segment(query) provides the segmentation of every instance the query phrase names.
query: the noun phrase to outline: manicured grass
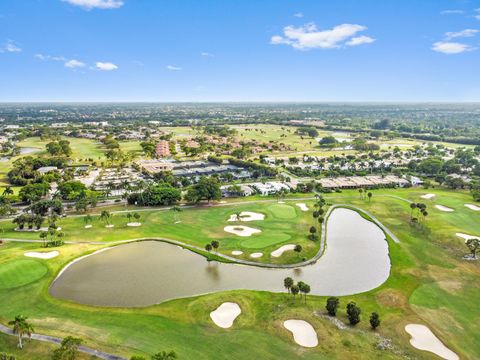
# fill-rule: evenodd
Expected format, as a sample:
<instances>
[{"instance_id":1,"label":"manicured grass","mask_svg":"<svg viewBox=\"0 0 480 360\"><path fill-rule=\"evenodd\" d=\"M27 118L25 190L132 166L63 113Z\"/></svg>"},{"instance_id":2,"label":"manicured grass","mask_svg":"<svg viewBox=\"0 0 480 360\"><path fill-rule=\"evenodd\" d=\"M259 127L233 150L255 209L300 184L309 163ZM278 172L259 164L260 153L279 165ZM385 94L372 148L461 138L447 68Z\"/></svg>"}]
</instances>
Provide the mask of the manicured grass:
<instances>
[{"instance_id":1,"label":"manicured grass","mask_svg":"<svg viewBox=\"0 0 480 360\"><path fill-rule=\"evenodd\" d=\"M19 259L2 264L0 268L0 289L8 289L25 285L40 279L47 273L47 267L38 261L25 259Z\"/></svg>"},{"instance_id":2,"label":"manicured grass","mask_svg":"<svg viewBox=\"0 0 480 360\"><path fill-rule=\"evenodd\" d=\"M274 203L251 203L189 209L184 209L180 213L167 210L145 211L140 212L142 227L127 227L128 220L124 214L115 214L112 219L113 228L106 228L104 223L100 221L98 216L94 216L93 227L89 229L84 228L85 224L82 217L68 217L57 222L65 234L65 240L72 241L111 241L153 237L163 237L184 242L203 247L214 239L220 242L219 252L230 255L232 250L241 250L245 252L240 258L250 259L249 254L256 251L261 250L266 254L257 261L284 263L301 262L303 257L310 258L318 251L319 244L307 239L308 231L313 222L312 212L303 212L292 202L285 204ZM7 238L39 239L38 234L14 231L14 225L9 221L0 223L4 229L3 236ZM227 221L231 215L243 211L251 211L265 214L265 220L244 222L233 222ZM224 226L242 225L258 229L263 232L247 237L241 237L224 231ZM301 244L303 249L301 253L287 252L281 258L270 258L269 253L285 243Z\"/></svg>"},{"instance_id":3,"label":"manicured grass","mask_svg":"<svg viewBox=\"0 0 480 360\"><path fill-rule=\"evenodd\" d=\"M345 305L353 299L362 309L362 322L353 329L339 330L328 320L314 316L313 311L324 311L325 297L308 296L307 305L284 294L247 291L232 291L172 301L142 309L93 308L53 299L48 294L48 285L62 267L71 260L102 247L83 244L67 245L60 248L60 256L45 262L49 269L47 275L39 280L15 289L0 289L0 321L4 324L20 312L31 319L37 331L59 336L73 335L83 337L88 345L127 356L134 354L150 354L157 351L174 349L181 359L346 359L435 359L434 355L414 349L409 343L409 335L405 333L404 326L409 323L426 324L449 347L460 355L461 359L476 359L480 351L479 327L480 312L479 308L480 294L477 285L480 278L480 262L470 262L460 259L467 251L462 239L456 237L455 232L480 233L479 214L464 207L463 203L472 203L469 193L432 189L404 189L400 190L375 190L371 201L360 199L358 192L352 191L328 195L327 202L350 204L361 207L370 212L399 237L401 244L388 241L392 265L390 278L380 287L366 293L342 297L338 317L345 322ZM181 231L194 245L201 237L218 235L222 242L220 248L228 246L221 229L231 213L242 211L255 211L267 214L265 222L247 222L245 226L260 227L273 232L283 223L306 221L302 228L311 223L311 212L303 213L292 203L288 203L298 213L295 220L276 219L269 207L277 204L261 203L216 207L197 210L185 210L178 214L180 220L188 225ZM312 349L303 349L294 344L290 333L283 328L282 321L293 318L303 319L311 323L319 335L319 347ZM242 312L230 330L218 329L209 318L209 312L225 301L239 302ZM7 244L1 246L0 269L7 263L21 259L25 251L38 249L39 244ZM160 237L165 232L175 236L172 212L154 212L140 221L151 217L156 225L151 227ZM376 333L391 340L395 350L376 350L379 339L368 327L368 316L373 311L378 311L383 322ZM428 204L428 215L423 225L411 226L409 203L394 196ZM455 213L443 213L432 208L436 202L456 209ZM438 197L430 201L422 200L419 195L432 192ZM233 239L235 246L252 239ZM196 222L203 224L188 231L189 225ZM101 234L114 241L115 235ZM211 224L209 229L205 234L204 224ZM12 352L11 344L5 350ZM273 222L269 228L268 219Z\"/></svg>"}]
</instances>

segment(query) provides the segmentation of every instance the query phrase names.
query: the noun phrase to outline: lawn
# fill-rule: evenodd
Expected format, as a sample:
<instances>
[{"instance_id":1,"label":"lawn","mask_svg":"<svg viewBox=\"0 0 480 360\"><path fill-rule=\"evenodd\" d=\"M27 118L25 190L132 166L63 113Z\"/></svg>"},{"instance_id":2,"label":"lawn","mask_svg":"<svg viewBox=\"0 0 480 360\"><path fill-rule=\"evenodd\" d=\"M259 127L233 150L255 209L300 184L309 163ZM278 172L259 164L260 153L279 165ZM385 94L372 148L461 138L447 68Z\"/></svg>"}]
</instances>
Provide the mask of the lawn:
<instances>
[{"instance_id":1,"label":"lawn","mask_svg":"<svg viewBox=\"0 0 480 360\"><path fill-rule=\"evenodd\" d=\"M59 220L57 225L61 227L67 241L103 241L107 242L140 238L157 238L161 237L180 241L204 248L207 243L216 240L220 243L219 252L228 255L234 250L241 250L245 253L237 258L252 260L249 255L260 250L266 255L256 261L264 262L289 263L301 262L304 257L309 258L313 257L318 250L319 244L307 239L308 231L314 220L312 216L312 211L303 212L292 202L283 205L273 201L269 203L257 203L226 205L217 207L185 208L180 213L168 210L144 211L140 212L142 227L127 227L128 220L124 213L114 214L111 221L115 228L106 228L105 223L101 222L98 215L94 216L93 228L85 229L84 216L70 217ZM14 231L14 225L9 221L1 221L2 236L6 238L39 239L39 233L23 232ZM244 211L251 211L265 214L265 220L244 222L233 222L227 221L232 215ZM261 230L260 234L255 234L250 237L241 237L224 231L224 226L246 226ZM270 257L270 252L287 243L300 244L303 249L301 253L287 252L280 258Z\"/></svg>"},{"instance_id":2,"label":"lawn","mask_svg":"<svg viewBox=\"0 0 480 360\"><path fill-rule=\"evenodd\" d=\"M60 247L61 256L41 263L48 267L48 274L34 282L9 289L0 289L0 321L4 324L20 313L29 316L38 332L60 336L73 335L82 337L89 346L127 356L135 354L150 354L157 351L174 349L181 359L245 359L249 358L270 359L403 359L407 357L418 359L435 359L434 355L412 348L403 327L409 323L426 324L448 346L463 359L477 359L480 352L479 326L480 320L480 293L476 285L480 279L480 262L468 262L460 259L467 251L462 239L455 236L455 232L480 234L479 213L465 208L463 204L472 202L469 193L432 189L375 190L371 202L360 198L358 192L352 191L328 195L327 202L353 204L370 212L399 237L401 244L389 243L392 266L390 278L380 287L366 293L342 297L339 318L345 322L345 304L352 299L362 308L362 322L354 328L340 330L329 321L314 315L313 311L324 311L325 297L309 296L306 304L287 295L248 291L233 291L171 301L141 309L94 308L61 301L48 296L48 286L60 269L74 258L99 249L104 245L73 244ZM193 245L199 243L221 231L233 205L196 210L185 210L177 215L186 226L182 231ZM272 203L234 205L235 212L246 210L266 213L264 224L250 222L245 225L274 231L283 223L302 221L310 222L311 213L298 213L295 219L284 219L292 212ZM305 319L313 325L319 336L319 346L313 349L300 348L293 343L290 333L282 327L283 320L293 318ZM226 330L215 327L209 318L209 312L225 301L236 301L243 311L231 329ZM180 236L171 223L174 213L156 211L140 220L146 224L150 216L156 225L147 227L161 236ZM39 244L8 243L1 246L0 269L14 261L22 260L24 251L39 250ZM429 213L423 225L410 226L410 204L403 199L427 203ZM368 316L373 310L380 313L382 323L376 334L368 329ZM391 339L393 350L377 350L376 345L380 340L379 336ZM240 246L247 238L227 240L221 237L221 248ZM16 351L12 342L0 337L0 344L10 352ZM441 204L455 209L454 213L445 213L435 209L433 204ZM436 193L437 197L429 201L419 198L424 193ZM119 235L97 232L107 242ZM40 352L33 359L49 359ZM190 224L197 223L202 224L189 230ZM294 237L294 228L290 228L289 235ZM95 223L94 229L100 230L100 223ZM118 215L117 221L127 222ZM208 231L201 227L209 225Z\"/></svg>"}]
</instances>

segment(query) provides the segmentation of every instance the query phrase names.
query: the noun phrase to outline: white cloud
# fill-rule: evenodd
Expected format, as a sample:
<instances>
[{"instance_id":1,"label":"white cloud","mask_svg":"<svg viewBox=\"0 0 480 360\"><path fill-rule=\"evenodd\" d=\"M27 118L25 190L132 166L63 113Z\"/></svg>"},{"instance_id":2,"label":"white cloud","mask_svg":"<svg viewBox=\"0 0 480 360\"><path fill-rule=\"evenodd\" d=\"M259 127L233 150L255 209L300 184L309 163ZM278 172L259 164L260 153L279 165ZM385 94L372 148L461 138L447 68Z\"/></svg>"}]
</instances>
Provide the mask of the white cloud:
<instances>
[{"instance_id":1,"label":"white cloud","mask_svg":"<svg viewBox=\"0 0 480 360\"><path fill-rule=\"evenodd\" d=\"M86 64L82 62L75 59L73 59L66 61L64 64L65 67L74 69L75 68L80 68L85 67Z\"/></svg>"},{"instance_id":2,"label":"white cloud","mask_svg":"<svg viewBox=\"0 0 480 360\"><path fill-rule=\"evenodd\" d=\"M183 69L180 67L175 66L171 65L167 65L166 67L168 70L175 71L179 71Z\"/></svg>"},{"instance_id":3,"label":"white cloud","mask_svg":"<svg viewBox=\"0 0 480 360\"><path fill-rule=\"evenodd\" d=\"M480 20L480 8L476 8L478 9L475 9L475 12L478 14L473 16L475 17L475 18L479 20Z\"/></svg>"},{"instance_id":4,"label":"white cloud","mask_svg":"<svg viewBox=\"0 0 480 360\"><path fill-rule=\"evenodd\" d=\"M349 46L355 46L364 44L368 44L372 43L376 41L377 40L373 38L368 36L363 35L361 36L351 38L348 42L347 40L346 45Z\"/></svg>"},{"instance_id":5,"label":"white cloud","mask_svg":"<svg viewBox=\"0 0 480 360\"><path fill-rule=\"evenodd\" d=\"M304 17L303 13L299 12L297 13L296 13L292 16L299 18L303 18Z\"/></svg>"},{"instance_id":6,"label":"white cloud","mask_svg":"<svg viewBox=\"0 0 480 360\"><path fill-rule=\"evenodd\" d=\"M277 45L280 44L284 44L289 45L296 49L300 49L304 50L318 48L325 49L342 47L341 46L346 44L346 42L355 42L353 39L356 34L367 29L365 26L356 24L341 24L327 30L318 30L316 25L313 22L299 27L291 26L284 27L283 32L283 36L276 35L271 38L271 44ZM361 43L366 43L362 36L360 36L364 42ZM374 39L368 37L369 39L374 40Z\"/></svg>"},{"instance_id":7,"label":"white cloud","mask_svg":"<svg viewBox=\"0 0 480 360\"><path fill-rule=\"evenodd\" d=\"M103 9L112 9L121 7L124 3L124 1L120 0L63 0L61 1L66 2L72 5L79 6L89 10L94 8Z\"/></svg>"},{"instance_id":8,"label":"white cloud","mask_svg":"<svg viewBox=\"0 0 480 360\"><path fill-rule=\"evenodd\" d=\"M8 40L3 47L4 48L0 48L0 52L21 52L22 50L20 47L15 44L12 40Z\"/></svg>"},{"instance_id":9,"label":"white cloud","mask_svg":"<svg viewBox=\"0 0 480 360\"><path fill-rule=\"evenodd\" d=\"M476 35L476 34L480 32L480 30L474 29L466 29L461 31L455 32L449 32L445 33L445 39L448 40L455 38L472 37Z\"/></svg>"},{"instance_id":10,"label":"white cloud","mask_svg":"<svg viewBox=\"0 0 480 360\"><path fill-rule=\"evenodd\" d=\"M96 62L95 68L98 70L103 71L112 71L118 69L118 66L110 62Z\"/></svg>"},{"instance_id":11,"label":"white cloud","mask_svg":"<svg viewBox=\"0 0 480 360\"><path fill-rule=\"evenodd\" d=\"M474 50L474 48L469 45L455 42L449 42L441 41L433 44L432 49L434 51L446 54L459 54L465 52Z\"/></svg>"},{"instance_id":12,"label":"white cloud","mask_svg":"<svg viewBox=\"0 0 480 360\"><path fill-rule=\"evenodd\" d=\"M41 54L35 54L34 57L40 60L45 61L62 61L64 62L68 60L65 57L61 56L53 56Z\"/></svg>"},{"instance_id":13,"label":"white cloud","mask_svg":"<svg viewBox=\"0 0 480 360\"><path fill-rule=\"evenodd\" d=\"M214 57L214 54L207 52L202 52L200 55L203 57Z\"/></svg>"},{"instance_id":14,"label":"white cloud","mask_svg":"<svg viewBox=\"0 0 480 360\"><path fill-rule=\"evenodd\" d=\"M455 9L450 9L452 10L447 10L441 11L442 16L443 15L458 14L463 14L464 12L463 10Z\"/></svg>"}]
</instances>

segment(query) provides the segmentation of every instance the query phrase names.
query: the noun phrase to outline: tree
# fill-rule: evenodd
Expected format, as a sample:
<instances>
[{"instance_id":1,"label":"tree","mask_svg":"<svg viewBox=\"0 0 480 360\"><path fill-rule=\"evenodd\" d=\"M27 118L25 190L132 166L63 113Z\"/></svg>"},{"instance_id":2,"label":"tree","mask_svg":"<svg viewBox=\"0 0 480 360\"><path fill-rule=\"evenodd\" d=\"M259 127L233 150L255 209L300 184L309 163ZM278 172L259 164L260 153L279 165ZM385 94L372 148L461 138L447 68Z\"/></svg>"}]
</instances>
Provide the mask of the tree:
<instances>
[{"instance_id":1,"label":"tree","mask_svg":"<svg viewBox=\"0 0 480 360\"><path fill-rule=\"evenodd\" d=\"M217 240L213 240L211 243L212 248L216 250L214 251L217 252L220 244L219 243Z\"/></svg>"},{"instance_id":2,"label":"tree","mask_svg":"<svg viewBox=\"0 0 480 360\"><path fill-rule=\"evenodd\" d=\"M297 285L299 289L299 292L304 294L305 296L305 304L306 302L306 297L309 292L310 294L310 286L302 281L299 281Z\"/></svg>"},{"instance_id":3,"label":"tree","mask_svg":"<svg viewBox=\"0 0 480 360\"><path fill-rule=\"evenodd\" d=\"M106 225L108 225L110 224L111 214L107 210L103 210L101 213L100 218Z\"/></svg>"},{"instance_id":4,"label":"tree","mask_svg":"<svg viewBox=\"0 0 480 360\"><path fill-rule=\"evenodd\" d=\"M133 212L133 218L138 222L140 220L141 216L139 213L135 212L134 214Z\"/></svg>"},{"instance_id":5,"label":"tree","mask_svg":"<svg viewBox=\"0 0 480 360\"><path fill-rule=\"evenodd\" d=\"M336 316L336 314L339 304L339 299L336 297L331 297L327 299L326 305L326 309L329 315L332 316Z\"/></svg>"},{"instance_id":6,"label":"tree","mask_svg":"<svg viewBox=\"0 0 480 360\"><path fill-rule=\"evenodd\" d=\"M370 324L373 330L375 330L380 324L381 323L379 315L376 312L372 312L372 313L369 320L370 322Z\"/></svg>"},{"instance_id":7,"label":"tree","mask_svg":"<svg viewBox=\"0 0 480 360\"><path fill-rule=\"evenodd\" d=\"M163 351L152 355L151 359L154 360L172 360L177 359L177 356L175 352L173 351L171 351L167 353L166 351Z\"/></svg>"},{"instance_id":8,"label":"tree","mask_svg":"<svg viewBox=\"0 0 480 360\"><path fill-rule=\"evenodd\" d=\"M0 360L16 360L16 356L14 355L3 352L1 352L0 355Z\"/></svg>"},{"instance_id":9,"label":"tree","mask_svg":"<svg viewBox=\"0 0 480 360\"><path fill-rule=\"evenodd\" d=\"M81 339L69 336L62 340L61 344L59 348L54 350L52 360L76 360L79 353L78 349L82 342Z\"/></svg>"},{"instance_id":10,"label":"tree","mask_svg":"<svg viewBox=\"0 0 480 360\"><path fill-rule=\"evenodd\" d=\"M39 238L43 240L43 246L46 247L47 247L46 241L48 236L48 232L44 231L42 231L39 236L41 237Z\"/></svg>"},{"instance_id":11,"label":"tree","mask_svg":"<svg viewBox=\"0 0 480 360\"><path fill-rule=\"evenodd\" d=\"M92 221L93 219L91 215L89 214L83 217L83 222L84 220L85 225L89 225Z\"/></svg>"},{"instance_id":12,"label":"tree","mask_svg":"<svg viewBox=\"0 0 480 360\"><path fill-rule=\"evenodd\" d=\"M84 198L86 193L87 188L86 187L82 182L74 180L70 181L68 181L61 183L58 187L58 191L60 195L63 200L75 200L82 196L82 194Z\"/></svg>"},{"instance_id":13,"label":"tree","mask_svg":"<svg viewBox=\"0 0 480 360\"><path fill-rule=\"evenodd\" d=\"M35 202L40 200L43 196L47 195L50 189L50 185L46 183L34 183L32 184L28 184L21 188L19 192L19 196L21 200L27 203L31 204Z\"/></svg>"},{"instance_id":14,"label":"tree","mask_svg":"<svg viewBox=\"0 0 480 360\"><path fill-rule=\"evenodd\" d=\"M289 294L290 292L291 287L294 285L294 282L292 278L290 277L286 277L284 280L284 286L287 290Z\"/></svg>"},{"instance_id":15,"label":"tree","mask_svg":"<svg viewBox=\"0 0 480 360\"><path fill-rule=\"evenodd\" d=\"M144 356L134 355L130 357L130 360L147 360Z\"/></svg>"},{"instance_id":16,"label":"tree","mask_svg":"<svg viewBox=\"0 0 480 360\"><path fill-rule=\"evenodd\" d=\"M211 244L209 243L205 245L205 250L208 252L210 252L212 249L213 248Z\"/></svg>"},{"instance_id":17,"label":"tree","mask_svg":"<svg viewBox=\"0 0 480 360\"><path fill-rule=\"evenodd\" d=\"M18 316L15 316L14 320L9 322L8 324L12 326L13 326L13 332L18 335L18 346L21 350L23 347L22 339L24 335L29 335L27 336L31 337L31 335L34 330L32 326L27 320L28 318L21 315L16 315Z\"/></svg>"},{"instance_id":18,"label":"tree","mask_svg":"<svg viewBox=\"0 0 480 360\"><path fill-rule=\"evenodd\" d=\"M2 194L4 196L9 196L14 194L14 192L11 186L6 186Z\"/></svg>"},{"instance_id":19,"label":"tree","mask_svg":"<svg viewBox=\"0 0 480 360\"><path fill-rule=\"evenodd\" d=\"M416 203L410 203L411 213L411 222L413 219L413 213L414 211L417 207Z\"/></svg>"},{"instance_id":20,"label":"tree","mask_svg":"<svg viewBox=\"0 0 480 360\"><path fill-rule=\"evenodd\" d=\"M359 323L360 321L360 317L361 309L357 306L355 302L349 302L347 305L347 316L351 325L355 325Z\"/></svg>"},{"instance_id":21,"label":"tree","mask_svg":"<svg viewBox=\"0 0 480 360\"><path fill-rule=\"evenodd\" d=\"M363 191L364 193L363 189L358 189L359 195L360 193L360 198L363 198Z\"/></svg>"},{"instance_id":22,"label":"tree","mask_svg":"<svg viewBox=\"0 0 480 360\"><path fill-rule=\"evenodd\" d=\"M331 136L327 136L322 138L321 138L319 142L320 147L331 148L335 147L337 146L339 142L338 141L335 137Z\"/></svg>"},{"instance_id":23,"label":"tree","mask_svg":"<svg viewBox=\"0 0 480 360\"><path fill-rule=\"evenodd\" d=\"M368 192L368 193L367 195L369 200L370 202L373 195L372 192Z\"/></svg>"},{"instance_id":24,"label":"tree","mask_svg":"<svg viewBox=\"0 0 480 360\"><path fill-rule=\"evenodd\" d=\"M290 289L291 292L294 297L298 294L300 290L298 285L292 285Z\"/></svg>"},{"instance_id":25,"label":"tree","mask_svg":"<svg viewBox=\"0 0 480 360\"><path fill-rule=\"evenodd\" d=\"M202 200L206 200L209 202L212 200L218 200L221 198L221 194L220 185L218 179L214 177L201 177L197 184L193 185L187 192L185 199L190 202L197 203Z\"/></svg>"},{"instance_id":26,"label":"tree","mask_svg":"<svg viewBox=\"0 0 480 360\"><path fill-rule=\"evenodd\" d=\"M476 238L471 238L466 241L466 245L469 249L471 251L471 255L473 259L476 259L476 253L477 251L480 247L480 239Z\"/></svg>"},{"instance_id":27,"label":"tree","mask_svg":"<svg viewBox=\"0 0 480 360\"><path fill-rule=\"evenodd\" d=\"M139 193L133 193L128 195L127 200L128 204L133 204L141 206L168 206L172 205L181 200L181 191L178 189L173 187L169 184L161 183L163 184L152 185L147 187L143 192Z\"/></svg>"},{"instance_id":28,"label":"tree","mask_svg":"<svg viewBox=\"0 0 480 360\"><path fill-rule=\"evenodd\" d=\"M300 253L302 250L302 246L298 244L296 246L295 244L294 250L295 252Z\"/></svg>"}]
</instances>

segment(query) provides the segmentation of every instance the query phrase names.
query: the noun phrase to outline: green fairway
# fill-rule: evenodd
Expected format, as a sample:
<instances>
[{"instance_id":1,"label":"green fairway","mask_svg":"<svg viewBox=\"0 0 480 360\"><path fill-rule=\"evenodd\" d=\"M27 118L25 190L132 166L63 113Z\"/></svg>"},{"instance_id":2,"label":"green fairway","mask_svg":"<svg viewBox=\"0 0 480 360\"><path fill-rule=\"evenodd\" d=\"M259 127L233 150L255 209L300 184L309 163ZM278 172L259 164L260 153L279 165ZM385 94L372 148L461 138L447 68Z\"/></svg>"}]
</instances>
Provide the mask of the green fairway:
<instances>
[{"instance_id":1,"label":"green fairway","mask_svg":"<svg viewBox=\"0 0 480 360\"><path fill-rule=\"evenodd\" d=\"M38 261L24 259L7 262L0 267L0 289L7 289L22 286L41 279L47 272L47 267Z\"/></svg>"},{"instance_id":2,"label":"green fairway","mask_svg":"<svg viewBox=\"0 0 480 360\"><path fill-rule=\"evenodd\" d=\"M186 209L180 212L166 211L140 211L142 227L127 227L128 220L124 213L114 214L111 221L115 228L106 228L104 223L100 221L99 216L94 216L93 227L89 229L84 228L85 224L82 216L58 220L58 224L65 233L65 241L101 241L108 242L120 240L143 238L165 238L176 240L203 247L214 239L220 242L219 252L229 255L234 250L241 250L245 253L238 258L250 259L249 254L259 249L265 252L265 256L257 260L263 262L289 263L301 261L303 257L310 258L318 251L318 244L307 239L308 231L311 225L315 223L311 211L303 212L292 201L287 204L266 203L237 204L231 206L209 207ZM227 221L232 215L242 211L251 211L266 214L265 220L242 222L233 222ZM38 234L14 231L14 225L9 221L0 223L4 227L3 237L29 239L38 238ZM302 245L302 253L287 252L281 258L270 258L269 253L287 242ZM250 237L241 237L224 231L224 227L236 225L245 226L261 230L260 234L255 234Z\"/></svg>"},{"instance_id":3,"label":"green fairway","mask_svg":"<svg viewBox=\"0 0 480 360\"><path fill-rule=\"evenodd\" d=\"M413 348L409 342L410 337L403 329L409 323L425 324L450 348L463 359L475 360L480 352L479 327L480 311L477 305L480 300L477 284L480 279L480 263L461 260L467 250L462 239L455 236L456 232L480 234L479 214L465 207L464 203L473 203L467 192L416 188L393 190L375 190L371 201L360 199L357 190L325 196L328 203L352 204L371 212L399 238L401 243L388 242L392 267L389 279L378 288L366 293L341 297L338 318L346 323L345 308L347 301L354 300L362 308L361 323L354 328L340 330L328 320L314 315L314 311L324 312L325 297L308 296L307 305L287 295L248 291L231 291L172 301L141 309L94 308L57 300L48 296L48 285L63 266L74 258L99 249L103 245L73 244L59 248L60 256L44 262L49 269L47 276L24 286L13 289L0 289L0 321L4 324L20 313L29 316L38 332L59 336L73 335L83 338L89 346L129 357L134 354L146 355L161 350L175 350L181 359L245 359L250 358L273 359L375 359L436 359L433 355ZM114 214L115 229L106 230L97 219L91 232L83 229L83 218L69 218L60 221L69 239L111 241L141 234L153 234L181 239L195 245L219 238L221 251L228 253L231 249L260 245L269 250L306 236L305 231L312 222L311 211L303 212L294 205L303 201L312 210L313 203L297 199L284 204L270 203L248 203L191 209L176 213L169 211L142 212L142 228L127 228L122 214ZM319 337L319 347L305 350L297 346L282 325L283 321L292 318L303 319L312 324ZM227 222L230 215L241 211L254 211L267 215L264 221L244 222L240 225L263 229L261 234L246 239L223 233L223 226L236 222ZM209 312L225 301L234 301L240 305L242 312L231 329L219 329L210 321ZM9 267L11 262L21 260L25 251L39 251L39 244L7 243L1 247L0 268ZM426 202L429 214L422 225L410 225L410 207L408 201ZM376 333L369 330L368 317L373 310L379 312L382 322ZM378 336L391 340L392 350L377 350ZM433 208L436 203L456 209L453 213L446 213ZM9 229L3 236L29 237L33 234L16 233ZM427 193L435 193L437 197L425 201L419 197ZM293 211L297 214L293 220L280 217ZM280 243L271 245L270 239L278 239ZM39 355L36 359L47 360L47 356ZM12 345L7 344L7 351L13 352ZM291 239L281 238L280 234L289 235Z\"/></svg>"}]
</instances>

